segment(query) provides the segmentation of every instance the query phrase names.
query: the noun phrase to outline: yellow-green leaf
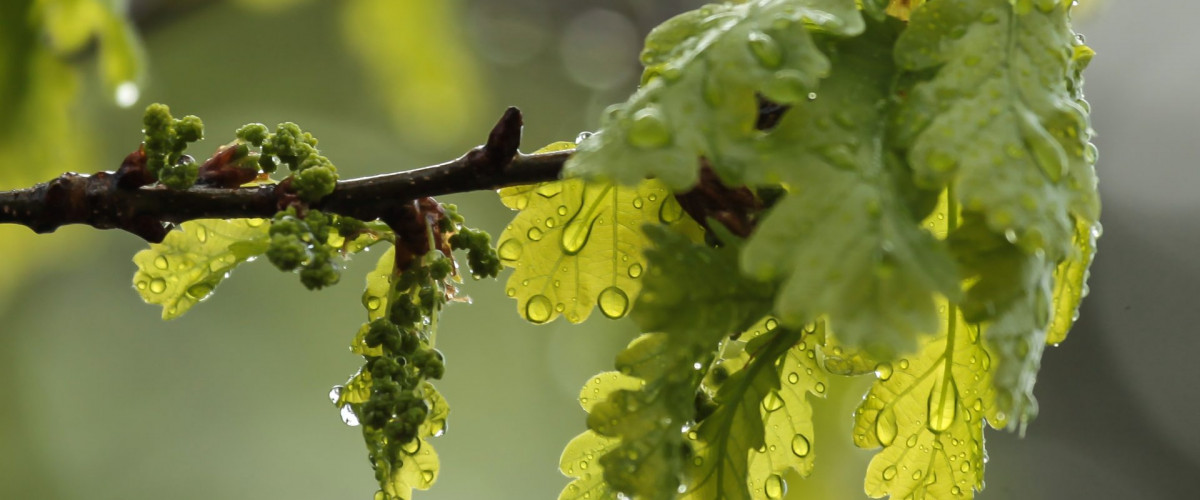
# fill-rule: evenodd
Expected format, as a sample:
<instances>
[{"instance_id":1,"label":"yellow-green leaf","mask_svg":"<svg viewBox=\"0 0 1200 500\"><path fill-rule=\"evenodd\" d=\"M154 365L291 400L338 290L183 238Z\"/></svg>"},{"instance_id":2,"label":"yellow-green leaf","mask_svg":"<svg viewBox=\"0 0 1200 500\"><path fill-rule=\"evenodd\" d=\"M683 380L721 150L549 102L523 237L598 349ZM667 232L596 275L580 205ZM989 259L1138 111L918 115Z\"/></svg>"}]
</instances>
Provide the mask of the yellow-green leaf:
<instances>
[{"instance_id":1,"label":"yellow-green leaf","mask_svg":"<svg viewBox=\"0 0 1200 500\"><path fill-rule=\"evenodd\" d=\"M1082 300L1088 290L1087 283L1090 265L1096 250L1096 240L1100 233L1100 223L1091 224L1081 220L1076 220L1076 225L1072 253L1059 264L1055 272L1054 301L1054 309L1051 325L1045 341L1050 344L1057 344L1065 340L1069 330L1078 316L1078 309Z\"/></svg>"},{"instance_id":2,"label":"yellow-green leaf","mask_svg":"<svg viewBox=\"0 0 1200 500\"><path fill-rule=\"evenodd\" d=\"M520 313L532 323L546 323L563 314L571 323L584 322L597 305L606 317L621 318L629 312L641 288L640 282L647 265L643 250L650 244L641 230L643 224L666 224L696 240L702 237L702 229L686 215L669 190L659 181L646 180L632 187L573 179L502 189L499 193L504 204L520 212L501 234L497 250L503 265L515 268L507 283L507 294L517 300ZM541 151L561 149L568 143L559 143Z\"/></svg>"},{"instance_id":3,"label":"yellow-green leaf","mask_svg":"<svg viewBox=\"0 0 1200 500\"><path fill-rule=\"evenodd\" d=\"M163 306L163 319L167 320L179 317L197 303L208 297L216 286L239 264L265 252L269 245L268 231L270 226L263 219L237 219L233 220L202 220L187 222L181 225L179 230L171 231L163 241L137 253L132 260L139 268L133 279L134 287L147 303Z\"/></svg>"},{"instance_id":4,"label":"yellow-green leaf","mask_svg":"<svg viewBox=\"0 0 1200 500\"><path fill-rule=\"evenodd\" d=\"M617 498L615 494L604 480L603 468L598 459L619 445L621 439L599 435L593 430L587 430L572 439L567 445L560 459L560 471L573 480L560 492L559 500L607 500ZM636 390L645 384L642 380L613 371L599 374L594 377L582 388L578 401L586 412L591 412L595 405L607 399L611 393L622 390Z\"/></svg>"},{"instance_id":5,"label":"yellow-green leaf","mask_svg":"<svg viewBox=\"0 0 1200 500\"><path fill-rule=\"evenodd\" d=\"M966 323L956 305L943 302L938 308L944 322L937 335L927 338L916 355L896 359L878 373L878 379L855 412L854 443L863 448L884 447L870 462L865 481L866 492L872 497L953 499L973 497L974 490L982 489L984 460L983 433L984 419L995 428L1003 427L1005 419L997 413L990 372L992 360L981 339L978 326Z\"/></svg>"},{"instance_id":6,"label":"yellow-green leaf","mask_svg":"<svg viewBox=\"0 0 1200 500\"><path fill-rule=\"evenodd\" d=\"M717 409L686 433L693 450L692 457L685 472L685 490L680 499L691 500L781 499L786 490L785 474L791 469L805 476L811 471L814 439L811 408L806 399L808 392L822 397L825 390L824 376L816 362L815 347L806 333L799 330L776 329L776 320L771 319L750 330L743 349L725 349L728 354L718 366L730 374L715 387L713 379L706 380L705 390L713 392Z\"/></svg>"}]
</instances>

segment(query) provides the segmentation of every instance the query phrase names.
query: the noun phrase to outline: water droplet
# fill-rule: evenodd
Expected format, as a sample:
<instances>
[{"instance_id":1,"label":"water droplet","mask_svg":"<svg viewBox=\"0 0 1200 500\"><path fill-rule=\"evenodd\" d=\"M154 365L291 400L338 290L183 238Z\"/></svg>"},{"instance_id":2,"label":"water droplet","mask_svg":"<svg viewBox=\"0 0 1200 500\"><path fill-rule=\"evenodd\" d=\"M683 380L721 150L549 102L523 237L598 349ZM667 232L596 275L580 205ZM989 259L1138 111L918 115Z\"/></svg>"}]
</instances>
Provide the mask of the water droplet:
<instances>
[{"instance_id":1,"label":"water droplet","mask_svg":"<svg viewBox=\"0 0 1200 500\"><path fill-rule=\"evenodd\" d=\"M897 425L894 412L891 408L886 408L879 412L875 421L875 434L880 443L885 447L891 445L897 434Z\"/></svg>"},{"instance_id":2,"label":"water droplet","mask_svg":"<svg viewBox=\"0 0 1200 500\"><path fill-rule=\"evenodd\" d=\"M136 288L139 290L144 290L148 287L148 282L144 280L140 280L135 283Z\"/></svg>"},{"instance_id":3,"label":"water droplet","mask_svg":"<svg viewBox=\"0 0 1200 500\"><path fill-rule=\"evenodd\" d=\"M340 415L343 422L349 426L358 426L359 422L358 418L350 404L344 404L340 410Z\"/></svg>"},{"instance_id":4,"label":"water droplet","mask_svg":"<svg viewBox=\"0 0 1200 500\"><path fill-rule=\"evenodd\" d=\"M587 131L583 131L578 134L575 140L575 144L579 144L591 137L594 133Z\"/></svg>"},{"instance_id":5,"label":"water droplet","mask_svg":"<svg viewBox=\"0 0 1200 500\"><path fill-rule=\"evenodd\" d=\"M213 288L210 284L204 283L199 283L189 287L186 292L189 297L195 300L202 300L208 297L213 292Z\"/></svg>"},{"instance_id":6,"label":"water droplet","mask_svg":"<svg viewBox=\"0 0 1200 500\"><path fill-rule=\"evenodd\" d=\"M800 378L797 372L790 372L787 379L789 383L794 384L798 383Z\"/></svg>"},{"instance_id":7,"label":"water droplet","mask_svg":"<svg viewBox=\"0 0 1200 500\"><path fill-rule=\"evenodd\" d=\"M815 386L814 388L817 394L824 394L826 389L825 384L820 382L818 382Z\"/></svg>"},{"instance_id":8,"label":"water droplet","mask_svg":"<svg viewBox=\"0 0 1200 500\"><path fill-rule=\"evenodd\" d=\"M386 494L381 490L375 493L373 497L373 500L388 500L388 498Z\"/></svg>"},{"instance_id":9,"label":"water droplet","mask_svg":"<svg viewBox=\"0 0 1200 500\"><path fill-rule=\"evenodd\" d=\"M780 475L776 474L772 474L765 482L764 489L767 498L774 500L782 499L786 492L787 488L786 483Z\"/></svg>"},{"instance_id":10,"label":"water droplet","mask_svg":"<svg viewBox=\"0 0 1200 500\"><path fill-rule=\"evenodd\" d=\"M749 34L748 40L749 48L756 58L765 66L772 69L777 68L782 64L783 56L783 51L780 45L774 38L767 34L760 31L754 31Z\"/></svg>"},{"instance_id":11,"label":"water droplet","mask_svg":"<svg viewBox=\"0 0 1200 500\"><path fill-rule=\"evenodd\" d=\"M913 473L912 477L914 481L915 480L919 481L923 475L923 471L919 470L917 470Z\"/></svg>"},{"instance_id":12,"label":"water droplet","mask_svg":"<svg viewBox=\"0 0 1200 500\"><path fill-rule=\"evenodd\" d=\"M928 420L928 428L935 432L942 432L949 428L954 421L958 405L958 394L956 384L953 378L938 376L935 380L929 396L927 408Z\"/></svg>"},{"instance_id":13,"label":"water droplet","mask_svg":"<svg viewBox=\"0 0 1200 500\"><path fill-rule=\"evenodd\" d=\"M660 207L659 216L660 220L664 223L670 224L682 218L683 210L681 206L673 196L667 196L664 200Z\"/></svg>"},{"instance_id":14,"label":"water droplet","mask_svg":"<svg viewBox=\"0 0 1200 500\"><path fill-rule=\"evenodd\" d=\"M634 208L639 209L643 208L644 204L644 203L641 197L637 197L632 200L632 204Z\"/></svg>"},{"instance_id":15,"label":"water droplet","mask_svg":"<svg viewBox=\"0 0 1200 500\"><path fill-rule=\"evenodd\" d=\"M960 467L960 471L964 473L966 473L970 471L970 465L968 461L964 460L961 465Z\"/></svg>"},{"instance_id":16,"label":"water droplet","mask_svg":"<svg viewBox=\"0 0 1200 500\"><path fill-rule=\"evenodd\" d=\"M643 271L643 266L636 263L629 266L628 271L628 275L632 278L638 278L642 275Z\"/></svg>"},{"instance_id":17,"label":"water droplet","mask_svg":"<svg viewBox=\"0 0 1200 500\"><path fill-rule=\"evenodd\" d=\"M546 296L538 294L532 297L527 303L525 309L525 315L528 320L534 323L544 323L549 320L553 312L551 301Z\"/></svg>"},{"instance_id":18,"label":"water droplet","mask_svg":"<svg viewBox=\"0 0 1200 500\"><path fill-rule=\"evenodd\" d=\"M156 278L150 281L149 286L150 291L154 293L163 293L166 287L166 283L164 279L160 278Z\"/></svg>"},{"instance_id":19,"label":"water droplet","mask_svg":"<svg viewBox=\"0 0 1200 500\"><path fill-rule=\"evenodd\" d=\"M254 228L261 227L265 223L264 219L246 219L245 222L248 227Z\"/></svg>"},{"instance_id":20,"label":"water droplet","mask_svg":"<svg viewBox=\"0 0 1200 500\"><path fill-rule=\"evenodd\" d=\"M791 448L794 454L799 457L804 457L808 455L811 449L810 441L802 434L796 434L791 443Z\"/></svg>"},{"instance_id":21,"label":"water droplet","mask_svg":"<svg viewBox=\"0 0 1200 500\"><path fill-rule=\"evenodd\" d=\"M430 420L430 432L433 437L439 437L445 434L447 427L445 419ZM428 453L428 450L425 452Z\"/></svg>"},{"instance_id":22,"label":"water droplet","mask_svg":"<svg viewBox=\"0 0 1200 500\"><path fill-rule=\"evenodd\" d=\"M813 92L809 92L807 95L807 99L810 101L815 101L818 97L817 93Z\"/></svg>"},{"instance_id":23,"label":"water droplet","mask_svg":"<svg viewBox=\"0 0 1200 500\"><path fill-rule=\"evenodd\" d=\"M892 376L893 370L891 364L884 362L876 365L874 372L878 379L884 381L888 380Z\"/></svg>"},{"instance_id":24,"label":"water droplet","mask_svg":"<svg viewBox=\"0 0 1200 500\"><path fill-rule=\"evenodd\" d=\"M883 471L882 476L885 481L889 481L896 477L897 473L897 468L894 466L889 466Z\"/></svg>"},{"instance_id":25,"label":"water droplet","mask_svg":"<svg viewBox=\"0 0 1200 500\"><path fill-rule=\"evenodd\" d=\"M195 233L197 240L201 243L205 243L208 237L208 233L206 229L202 226L197 226Z\"/></svg>"},{"instance_id":26,"label":"water droplet","mask_svg":"<svg viewBox=\"0 0 1200 500\"><path fill-rule=\"evenodd\" d=\"M422 479L427 485L433 482L435 478L435 473L429 470L425 470L421 472Z\"/></svg>"},{"instance_id":27,"label":"water droplet","mask_svg":"<svg viewBox=\"0 0 1200 500\"><path fill-rule=\"evenodd\" d=\"M165 270L169 268L169 264L168 260L165 256L161 256L156 257L154 261L154 266L159 269Z\"/></svg>"},{"instance_id":28,"label":"water droplet","mask_svg":"<svg viewBox=\"0 0 1200 500\"><path fill-rule=\"evenodd\" d=\"M563 182L559 181L550 182L544 183L538 187L535 191L537 194L545 198L551 198L560 194L563 190Z\"/></svg>"},{"instance_id":29,"label":"water droplet","mask_svg":"<svg viewBox=\"0 0 1200 500\"><path fill-rule=\"evenodd\" d=\"M610 318L615 319L622 317L626 314L629 308L629 299L625 292L614 286L607 287L600 293L597 301L601 311L604 315Z\"/></svg>"},{"instance_id":30,"label":"water droplet","mask_svg":"<svg viewBox=\"0 0 1200 500\"><path fill-rule=\"evenodd\" d=\"M587 243L596 220L583 220L575 218L565 226L560 237L560 241L563 252L569 255L575 255L579 253Z\"/></svg>"},{"instance_id":31,"label":"water droplet","mask_svg":"<svg viewBox=\"0 0 1200 500\"><path fill-rule=\"evenodd\" d=\"M366 303L366 307L371 311L375 311L379 309L381 305L381 298L372 296L367 299Z\"/></svg>"},{"instance_id":32,"label":"water droplet","mask_svg":"<svg viewBox=\"0 0 1200 500\"><path fill-rule=\"evenodd\" d=\"M784 402L776 391L772 391L763 398L761 405L765 411L772 412L778 410L784 406Z\"/></svg>"},{"instance_id":33,"label":"water droplet","mask_svg":"<svg viewBox=\"0 0 1200 500\"><path fill-rule=\"evenodd\" d=\"M1036 163L1051 181L1058 182L1066 172L1067 166L1067 159L1065 151L1062 147L1039 122L1037 117L1032 113L1027 111L1019 114L1018 124L1021 136L1027 148L1031 150Z\"/></svg>"},{"instance_id":34,"label":"water droplet","mask_svg":"<svg viewBox=\"0 0 1200 500\"><path fill-rule=\"evenodd\" d=\"M414 455L420 450L421 446L421 439L417 438L403 444L401 448L404 452L410 455Z\"/></svg>"},{"instance_id":35,"label":"water droplet","mask_svg":"<svg viewBox=\"0 0 1200 500\"><path fill-rule=\"evenodd\" d=\"M518 261L523 252L523 244L516 238L509 238L500 244L497 250L499 257L504 260L511 261Z\"/></svg>"},{"instance_id":36,"label":"water droplet","mask_svg":"<svg viewBox=\"0 0 1200 500\"><path fill-rule=\"evenodd\" d=\"M332 388L328 394L329 398L334 405L337 405L340 399L342 393L345 387L340 385L337 385Z\"/></svg>"},{"instance_id":37,"label":"water droplet","mask_svg":"<svg viewBox=\"0 0 1200 500\"><path fill-rule=\"evenodd\" d=\"M899 369L904 370L908 369L909 365L909 361L906 359L901 359L898 363Z\"/></svg>"},{"instance_id":38,"label":"water droplet","mask_svg":"<svg viewBox=\"0 0 1200 500\"><path fill-rule=\"evenodd\" d=\"M517 290L514 288L512 288L511 287L506 289L506 295L509 297L515 297Z\"/></svg>"},{"instance_id":39,"label":"water droplet","mask_svg":"<svg viewBox=\"0 0 1200 500\"><path fill-rule=\"evenodd\" d=\"M127 108L137 103L140 97L140 90L137 84L131 81L125 81L117 86L114 93L114 98L117 105L123 108Z\"/></svg>"},{"instance_id":40,"label":"water droplet","mask_svg":"<svg viewBox=\"0 0 1200 500\"><path fill-rule=\"evenodd\" d=\"M540 229L536 227L531 227L527 232L527 236L530 240L535 241L539 241L543 238L543 233Z\"/></svg>"},{"instance_id":41,"label":"water droplet","mask_svg":"<svg viewBox=\"0 0 1200 500\"><path fill-rule=\"evenodd\" d=\"M912 434L906 441L905 445L909 448L915 447L918 441L918 434Z\"/></svg>"},{"instance_id":42,"label":"water droplet","mask_svg":"<svg viewBox=\"0 0 1200 500\"><path fill-rule=\"evenodd\" d=\"M557 210L557 213L561 216L565 216L568 212L568 210L566 206L559 206Z\"/></svg>"},{"instance_id":43,"label":"water droplet","mask_svg":"<svg viewBox=\"0 0 1200 500\"><path fill-rule=\"evenodd\" d=\"M632 145L639 148L648 149L660 148L669 144L671 140L671 134L666 122L666 118L657 107L649 106L637 111L633 117L629 129L629 140Z\"/></svg>"}]
</instances>

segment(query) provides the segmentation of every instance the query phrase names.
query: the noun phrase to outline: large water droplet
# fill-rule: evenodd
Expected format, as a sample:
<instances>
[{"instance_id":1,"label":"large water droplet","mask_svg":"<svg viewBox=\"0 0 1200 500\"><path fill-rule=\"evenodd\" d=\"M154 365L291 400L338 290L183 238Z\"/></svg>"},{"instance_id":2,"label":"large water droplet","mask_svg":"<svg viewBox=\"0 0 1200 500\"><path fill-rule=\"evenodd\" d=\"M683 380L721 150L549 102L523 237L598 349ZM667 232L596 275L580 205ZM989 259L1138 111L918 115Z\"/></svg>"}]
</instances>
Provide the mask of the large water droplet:
<instances>
[{"instance_id":1,"label":"large water droplet","mask_svg":"<svg viewBox=\"0 0 1200 500\"><path fill-rule=\"evenodd\" d=\"M659 211L659 217L662 222L669 224L679 220L683 214L683 209L674 196L669 196L664 199Z\"/></svg>"},{"instance_id":2,"label":"large water droplet","mask_svg":"<svg viewBox=\"0 0 1200 500\"><path fill-rule=\"evenodd\" d=\"M359 419L350 404L344 404L340 410L340 415L343 422L349 426L359 426Z\"/></svg>"},{"instance_id":3,"label":"large water droplet","mask_svg":"<svg viewBox=\"0 0 1200 500\"><path fill-rule=\"evenodd\" d=\"M893 373L893 369L890 363L885 362L883 363L879 363L875 368L875 373L878 379L884 381L889 380Z\"/></svg>"},{"instance_id":4,"label":"large water droplet","mask_svg":"<svg viewBox=\"0 0 1200 500\"><path fill-rule=\"evenodd\" d=\"M634 115L629 128L629 141L633 146L646 149L653 149L665 146L671 142L671 134L664 115L657 107L650 106L637 111Z\"/></svg>"},{"instance_id":5,"label":"large water droplet","mask_svg":"<svg viewBox=\"0 0 1200 500\"><path fill-rule=\"evenodd\" d=\"M885 447L890 445L895 439L897 435L897 425L894 411L890 408L886 408L879 412L875 421L875 434L880 443Z\"/></svg>"},{"instance_id":6,"label":"large water droplet","mask_svg":"<svg viewBox=\"0 0 1200 500\"><path fill-rule=\"evenodd\" d=\"M799 457L804 457L808 455L811 449L810 441L802 434L796 434L791 443L791 448L794 454Z\"/></svg>"},{"instance_id":7,"label":"large water droplet","mask_svg":"<svg viewBox=\"0 0 1200 500\"><path fill-rule=\"evenodd\" d=\"M509 238L501 243L497 249L497 253L501 259L509 261L517 261L521 256L523 252L523 244L516 238Z\"/></svg>"},{"instance_id":8,"label":"large water droplet","mask_svg":"<svg viewBox=\"0 0 1200 500\"><path fill-rule=\"evenodd\" d=\"M345 390L345 386L337 385L332 388L329 393L329 398L334 405L337 405L341 397L342 392Z\"/></svg>"},{"instance_id":9,"label":"large water droplet","mask_svg":"<svg viewBox=\"0 0 1200 500\"><path fill-rule=\"evenodd\" d=\"M538 294L532 297L527 303L525 309L525 315L528 320L534 323L544 323L549 320L553 311L553 306L550 300L546 296Z\"/></svg>"},{"instance_id":10,"label":"large water droplet","mask_svg":"<svg viewBox=\"0 0 1200 500\"><path fill-rule=\"evenodd\" d=\"M206 299L212 292L213 288L210 284L204 283L199 283L189 287L186 292L189 297L197 301Z\"/></svg>"},{"instance_id":11,"label":"large water droplet","mask_svg":"<svg viewBox=\"0 0 1200 500\"><path fill-rule=\"evenodd\" d=\"M535 241L539 241L543 238L543 233L540 229L536 227L531 227L527 232L527 236L530 240Z\"/></svg>"},{"instance_id":12,"label":"large water droplet","mask_svg":"<svg viewBox=\"0 0 1200 500\"><path fill-rule=\"evenodd\" d=\"M1052 182L1058 182L1064 174L1067 168L1067 157L1063 148L1038 121L1037 117L1030 112L1019 113L1018 122L1020 133L1025 144L1032 152L1036 163Z\"/></svg>"},{"instance_id":13,"label":"large water droplet","mask_svg":"<svg viewBox=\"0 0 1200 500\"><path fill-rule=\"evenodd\" d=\"M765 482L764 488L764 492L769 499L776 500L782 499L787 490L786 483L780 475L776 474L772 474Z\"/></svg>"},{"instance_id":14,"label":"large water droplet","mask_svg":"<svg viewBox=\"0 0 1200 500\"><path fill-rule=\"evenodd\" d=\"M754 31L749 34L748 40L749 48L756 58L765 66L772 69L777 68L782 64L783 56L783 51L780 45L774 38L767 34L760 31Z\"/></svg>"},{"instance_id":15,"label":"large water droplet","mask_svg":"<svg viewBox=\"0 0 1200 500\"><path fill-rule=\"evenodd\" d=\"M168 259L164 256L160 256L162 255L156 257L153 263L156 268L164 270L168 269L169 265Z\"/></svg>"},{"instance_id":16,"label":"large water droplet","mask_svg":"<svg viewBox=\"0 0 1200 500\"><path fill-rule=\"evenodd\" d=\"M150 281L149 286L150 291L154 293L163 293L166 287L166 283L164 279L160 278L156 278Z\"/></svg>"},{"instance_id":17,"label":"large water droplet","mask_svg":"<svg viewBox=\"0 0 1200 500\"><path fill-rule=\"evenodd\" d=\"M626 293L613 285L601 291L597 301L601 311L604 315L610 318L615 319L622 317L628 312L629 306L629 299Z\"/></svg>"},{"instance_id":18,"label":"large water droplet","mask_svg":"<svg viewBox=\"0 0 1200 500\"><path fill-rule=\"evenodd\" d=\"M586 244L597 219L583 220L577 217L568 223L563 229L560 239L561 247L564 253L568 255L574 255L579 253Z\"/></svg>"},{"instance_id":19,"label":"large water droplet","mask_svg":"<svg viewBox=\"0 0 1200 500\"><path fill-rule=\"evenodd\" d=\"M889 481L896 477L897 473L897 469L896 466L888 466L882 473L882 477L885 481Z\"/></svg>"},{"instance_id":20,"label":"large water droplet","mask_svg":"<svg viewBox=\"0 0 1200 500\"><path fill-rule=\"evenodd\" d=\"M643 271L643 266L637 263L636 263L629 266L628 271L628 275L632 278L638 278L642 275Z\"/></svg>"},{"instance_id":21,"label":"large water droplet","mask_svg":"<svg viewBox=\"0 0 1200 500\"><path fill-rule=\"evenodd\" d=\"M559 181L552 182L548 182L541 185L534 191L539 195L545 198L551 198L560 194L563 190L563 182Z\"/></svg>"},{"instance_id":22,"label":"large water droplet","mask_svg":"<svg viewBox=\"0 0 1200 500\"><path fill-rule=\"evenodd\" d=\"M772 412L780 409L784 406L784 402L776 391L772 391L763 398L761 405L765 411Z\"/></svg>"},{"instance_id":23,"label":"large water droplet","mask_svg":"<svg viewBox=\"0 0 1200 500\"><path fill-rule=\"evenodd\" d=\"M954 421L958 404L958 396L956 384L953 378L937 376L929 396L927 409L928 415L928 428L935 432L942 432L949 428Z\"/></svg>"}]
</instances>

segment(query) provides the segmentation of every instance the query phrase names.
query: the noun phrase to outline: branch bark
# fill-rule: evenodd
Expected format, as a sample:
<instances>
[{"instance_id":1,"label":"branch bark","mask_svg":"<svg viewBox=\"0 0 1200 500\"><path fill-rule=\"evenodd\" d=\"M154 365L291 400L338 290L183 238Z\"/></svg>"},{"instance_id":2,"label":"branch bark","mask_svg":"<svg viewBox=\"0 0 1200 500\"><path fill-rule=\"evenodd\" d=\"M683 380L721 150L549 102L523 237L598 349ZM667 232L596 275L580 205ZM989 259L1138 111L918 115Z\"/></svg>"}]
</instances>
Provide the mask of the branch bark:
<instances>
[{"instance_id":1,"label":"branch bark","mask_svg":"<svg viewBox=\"0 0 1200 500\"><path fill-rule=\"evenodd\" d=\"M84 224L100 229L122 229L151 242L161 242L173 225L194 219L267 218L296 200L284 183L252 187L218 188L196 186L185 190L172 190L160 185L129 189L118 186L120 177L115 172L100 172L92 175L67 173L51 181L28 188L0 193L0 223L25 225L37 233L48 233L68 224ZM415 199L426 197L558 180L565 162L574 150L531 155L518 152L523 121L520 111L514 107L507 110L492 130L486 143L449 162L407 171L341 181L332 193L307 207L364 220L384 219L401 211Z\"/></svg>"}]
</instances>

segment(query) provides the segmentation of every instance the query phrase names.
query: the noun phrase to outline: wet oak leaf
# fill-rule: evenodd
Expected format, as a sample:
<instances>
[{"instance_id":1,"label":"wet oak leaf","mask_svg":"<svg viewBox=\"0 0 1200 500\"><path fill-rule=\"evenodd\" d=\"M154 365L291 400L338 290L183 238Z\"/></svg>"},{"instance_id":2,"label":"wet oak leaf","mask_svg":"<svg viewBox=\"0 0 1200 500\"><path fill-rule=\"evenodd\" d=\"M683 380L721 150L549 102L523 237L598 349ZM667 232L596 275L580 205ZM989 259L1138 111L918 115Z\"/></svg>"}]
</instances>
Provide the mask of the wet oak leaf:
<instances>
[{"instance_id":1,"label":"wet oak leaf","mask_svg":"<svg viewBox=\"0 0 1200 500\"><path fill-rule=\"evenodd\" d=\"M642 293L633 312L633 320L645 331L659 332L640 336L616 357L618 372L645 382L637 388L614 391L589 410L588 427L598 435L619 439L600 458L606 484L613 490L634 498L674 498L680 487L679 480L687 462L681 428L696 418L696 396L702 379L722 339L742 331L770 308L773 285L742 277L737 266L738 244L733 238L721 249L693 243L690 237L656 224L643 227L652 246L646 250L648 269Z\"/></svg>"},{"instance_id":2,"label":"wet oak leaf","mask_svg":"<svg viewBox=\"0 0 1200 500\"><path fill-rule=\"evenodd\" d=\"M599 463L599 459L619 445L620 439L601 435L590 429L578 435L567 444L560 459L560 471L573 480L560 492L559 500L602 500L616 498L616 494L604 480L603 466ZM599 373L588 381L580 391L579 401L584 411L590 413L597 404L606 400L612 393L622 390L635 390L641 388L644 384L643 380L615 371Z\"/></svg>"},{"instance_id":3,"label":"wet oak leaf","mask_svg":"<svg viewBox=\"0 0 1200 500\"><path fill-rule=\"evenodd\" d=\"M1069 3L1056 0L945 0L926 4L915 12L895 47L896 62L918 80L909 90L895 118L897 142L907 149L917 184L932 188L950 185L963 209L983 213L991 230L1006 235L1028 253L1043 250L1054 261L1068 254L1074 227L1072 219L1097 221L1099 209L1087 102L1082 100L1079 74L1092 54L1076 37L1069 24Z\"/></svg>"},{"instance_id":4,"label":"wet oak leaf","mask_svg":"<svg viewBox=\"0 0 1200 500\"><path fill-rule=\"evenodd\" d=\"M583 142L565 167L568 174L608 179L630 186L647 177L655 177L677 192L686 190L697 182L697 157L707 157L721 177L732 185L760 183L764 176L757 171L754 147L759 95L783 106L804 101L830 71L831 61L820 51L812 33L850 37L862 32L864 24L854 0L754 0L746 2L708 5L666 21L649 34L641 58L646 67L641 88L626 102L609 108L600 130Z\"/></svg>"},{"instance_id":5,"label":"wet oak leaf","mask_svg":"<svg viewBox=\"0 0 1200 500\"><path fill-rule=\"evenodd\" d=\"M137 253L132 260L139 267L133 278L133 285L145 302L163 306L162 318L167 320L179 317L196 304L208 297L236 266L266 252L269 245L269 223L261 219L235 219L231 220L200 220L183 223L178 230L169 232L163 241Z\"/></svg>"},{"instance_id":6,"label":"wet oak leaf","mask_svg":"<svg viewBox=\"0 0 1200 500\"><path fill-rule=\"evenodd\" d=\"M892 80L891 47L897 33L893 24L872 24L866 34L833 46L839 55L838 64L815 99L793 107L773 129L761 137L760 169L783 181L790 191L766 216L748 242L742 257L742 268L753 277L782 279L774 313L786 325L797 329L823 318L831 332L848 347L860 347L880 359L912 348L918 335L937 328L934 295L957 296L959 276L946 246L921 225L908 200L927 196L906 182L909 175L904 160L885 149L887 104Z\"/></svg>"},{"instance_id":7,"label":"wet oak leaf","mask_svg":"<svg viewBox=\"0 0 1200 500\"><path fill-rule=\"evenodd\" d=\"M716 409L685 434L693 452L686 473L685 489L680 498L689 500L726 499L780 499L786 491L784 476L791 470L806 476L813 468L813 444L812 410L805 396L812 394L823 397L825 389L824 375L815 361L814 346L806 331L778 328L776 319L768 319L743 335L748 341L718 365L729 374L718 383L707 379L705 390L712 394Z\"/></svg>"},{"instance_id":8,"label":"wet oak leaf","mask_svg":"<svg viewBox=\"0 0 1200 500\"><path fill-rule=\"evenodd\" d=\"M507 294L517 300L518 311L532 323L546 323L562 315L574 324L586 320L596 306L608 318L619 318L628 314L641 288L641 278L647 266L643 250L650 244L640 229L645 224L664 224L699 240L703 230L686 215L669 190L658 180L646 180L630 187L580 179L567 179L526 186L506 188L499 191L503 204L520 212L498 238L497 251L503 265L515 268L507 283ZM574 147L571 143L558 143L538 151L545 152Z\"/></svg>"},{"instance_id":9,"label":"wet oak leaf","mask_svg":"<svg viewBox=\"0 0 1200 500\"><path fill-rule=\"evenodd\" d=\"M944 303L938 307L944 321L938 334L927 339L915 355L894 360L878 371L878 378L854 414L854 443L861 448L883 448L869 463L865 483L866 492L872 497L910 498L968 499L983 487L983 467L986 456L983 446L983 421L997 428L1005 426L1004 417L997 411L991 377L992 360L977 326L966 323L955 305Z\"/></svg>"}]
</instances>

